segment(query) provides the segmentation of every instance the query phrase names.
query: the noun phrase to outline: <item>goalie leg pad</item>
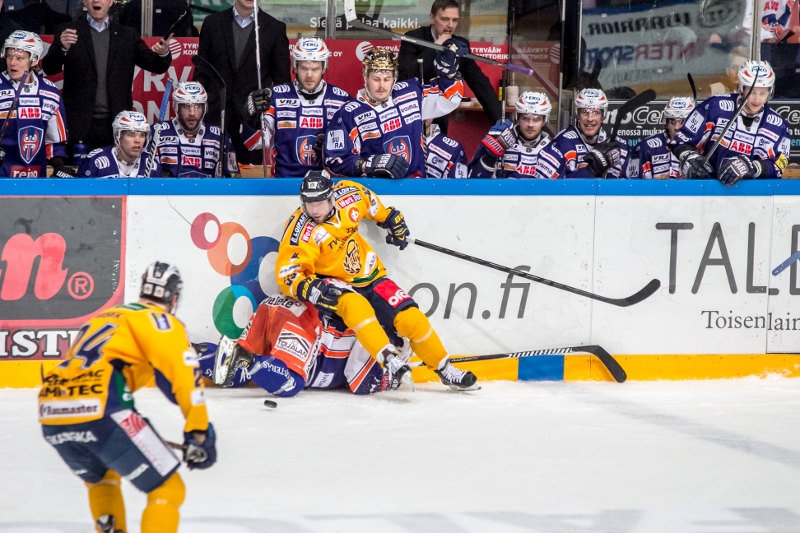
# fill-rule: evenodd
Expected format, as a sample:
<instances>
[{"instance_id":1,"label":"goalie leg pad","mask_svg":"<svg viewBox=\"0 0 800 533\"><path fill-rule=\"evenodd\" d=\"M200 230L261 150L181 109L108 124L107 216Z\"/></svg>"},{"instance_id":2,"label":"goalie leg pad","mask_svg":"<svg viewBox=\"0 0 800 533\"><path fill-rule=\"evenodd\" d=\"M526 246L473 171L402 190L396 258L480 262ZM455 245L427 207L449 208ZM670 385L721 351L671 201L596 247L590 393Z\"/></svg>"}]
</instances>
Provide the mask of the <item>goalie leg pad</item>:
<instances>
[{"instance_id":1,"label":"goalie leg pad","mask_svg":"<svg viewBox=\"0 0 800 533\"><path fill-rule=\"evenodd\" d=\"M414 351L427 366L434 369L439 368L440 364L448 355L438 335L431 325L427 317L416 307L410 307L395 316L394 326L400 335L408 338Z\"/></svg>"},{"instance_id":2,"label":"goalie leg pad","mask_svg":"<svg viewBox=\"0 0 800 533\"><path fill-rule=\"evenodd\" d=\"M148 493L147 498L148 503L142 514L141 533L177 533L179 522L179 508L184 503L186 493L185 486L179 474L176 472L159 487Z\"/></svg>"}]
</instances>

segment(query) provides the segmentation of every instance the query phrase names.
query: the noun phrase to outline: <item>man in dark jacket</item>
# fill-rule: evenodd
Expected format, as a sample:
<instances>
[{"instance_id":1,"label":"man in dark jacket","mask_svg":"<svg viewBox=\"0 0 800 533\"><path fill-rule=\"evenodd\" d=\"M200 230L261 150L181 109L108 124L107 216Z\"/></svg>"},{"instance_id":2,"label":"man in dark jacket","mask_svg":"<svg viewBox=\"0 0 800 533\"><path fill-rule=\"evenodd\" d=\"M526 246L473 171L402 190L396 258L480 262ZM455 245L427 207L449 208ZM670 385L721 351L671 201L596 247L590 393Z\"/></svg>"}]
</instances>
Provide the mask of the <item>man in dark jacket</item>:
<instances>
[{"instance_id":1,"label":"man in dark jacket","mask_svg":"<svg viewBox=\"0 0 800 533\"><path fill-rule=\"evenodd\" d=\"M44 72L49 76L64 70L64 79L62 93L66 109L69 145L68 152L75 143L82 141L90 150L114 144L112 121L121 111L133 109L132 86L135 66L157 74L164 74L171 64L168 42L160 41L149 48L135 30L111 21L107 13L115 0L83 0L88 12L87 16L57 27L54 41L42 62Z\"/></svg>"},{"instance_id":2,"label":"man in dark jacket","mask_svg":"<svg viewBox=\"0 0 800 533\"><path fill-rule=\"evenodd\" d=\"M405 34L410 37L440 44L452 37L463 42L469 48L469 43L466 39L454 35L459 19L459 3L455 0L435 0L431 6L430 21L431 25L418 28ZM461 59L459 71L464 81L473 92L482 106L487 117L492 124L501 119L502 107L494 89L486 76L472 59ZM423 59L423 84L437 75L433 63L437 50L403 41L398 55L399 69L398 81L420 76L417 58ZM447 134L447 115L433 121L439 125L443 133Z\"/></svg>"},{"instance_id":3,"label":"man in dark jacket","mask_svg":"<svg viewBox=\"0 0 800 533\"><path fill-rule=\"evenodd\" d=\"M242 113L249 93L257 89L258 85L254 25L254 0L236 0L233 7L208 16L204 20L200 34L198 55L210 63L226 83L225 122L224 128L230 136L236 152L237 160L244 163L260 162L260 155L255 157L244 145L240 132L240 126L244 120ZM261 86L267 88L280 84L291 82L289 42L286 33L286 25L259 9L258 14L261 78ZM215 73L201 61L195 64L194 81L199 81L209 93L209 109L207 115L210 121L218 120L221 108L220 95L222 87Z\"/></svg>"}]
</instances>

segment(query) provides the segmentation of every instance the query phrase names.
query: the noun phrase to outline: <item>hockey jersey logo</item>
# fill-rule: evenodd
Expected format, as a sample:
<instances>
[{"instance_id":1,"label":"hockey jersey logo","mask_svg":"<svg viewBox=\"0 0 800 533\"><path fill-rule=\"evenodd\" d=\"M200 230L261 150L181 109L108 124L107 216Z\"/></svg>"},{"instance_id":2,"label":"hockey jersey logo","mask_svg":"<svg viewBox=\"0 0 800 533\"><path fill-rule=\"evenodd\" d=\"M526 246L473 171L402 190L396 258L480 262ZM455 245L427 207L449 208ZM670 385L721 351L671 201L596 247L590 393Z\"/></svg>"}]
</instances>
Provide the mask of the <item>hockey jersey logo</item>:
<instances>
[{"instance_id":1,"label":"hockey jersey logo","mask_svg":"<svg viewBox=\"0 0 800 533\"><path fill-rule=\"evenodd\" d=\"M383 146L386 153L392 154L397 156L401 156L407 162L411 162L411 149L410 138L407 136L402 136L398 137L394 137L387 141L385 141Z\"/></svg>"},{"instance_id":2,"label":"hockey jersey logo","mask_svg":"<svg viewBox=\"0 0 800 533\"><path fill-rule=\"evenodd\" d=\"M316 153L313 149L315 142L315 137L310 135L298 137L296 144L296 153L297 161L304 165L311 166L316 166L318 162Z\"/></svg>"},{"instance_id":3,"label":"hockey jersey logo","mask_svg":"<svg viewBox=\"0 0 800 533\"><path fill-rule=\"evenodd\" d=\"M18 142L20 154L26 164L30 164L33 159L41 148L44 137L42 128L32 126L28 126L18 130Z\"/></svg>"},{"instance_id":4,"label":"hockey jersey logo","mask_svg":"<svg viewBox=\"0 0 800 533\"><path fill-rule=\"evenodd\" d=\"M349 239L347 243L343 263L344 270L349 274L356 275L360 273L362 269L362 265L359 256L359 250L358 243L353 239Z\"/></svg>"}]
</instances>

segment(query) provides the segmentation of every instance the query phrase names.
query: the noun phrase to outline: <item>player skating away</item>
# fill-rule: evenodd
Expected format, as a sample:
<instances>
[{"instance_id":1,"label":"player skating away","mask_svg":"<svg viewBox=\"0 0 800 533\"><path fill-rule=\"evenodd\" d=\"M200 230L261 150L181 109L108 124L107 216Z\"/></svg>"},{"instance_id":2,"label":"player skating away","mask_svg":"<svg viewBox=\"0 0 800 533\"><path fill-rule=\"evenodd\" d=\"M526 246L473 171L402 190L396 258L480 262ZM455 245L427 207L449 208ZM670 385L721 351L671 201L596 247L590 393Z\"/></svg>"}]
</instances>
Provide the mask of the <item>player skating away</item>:
<instances>
[{"instance_id":1,"label":"player skating away","mask_svg":"<svg viewBox=\"0 0 800 533\"><path fill-rule=\"evenodd\" d=\"M679 158L681 176L685 178L705 178L716 176L724 185L733 185L744 178L780 178L789 161L790 140L786 121L771 109L767 103L774 93L775 74L767 61L746 61L739 72L738 93L714 96L706 100L691 113L673 140L673 153ZM704 155L720 136L751 87L752 91L744 104L742 112L727 132L708 161Z\"/></svg>"},{"instance_id":2,"label":"player skating away","mask_svg":"<svg viewBox=\"0 0 800 533\"><path fill-rule=\"evenodd\" d=\"M540 151L536 169L536 177L545 179L566 178L602 178L607 177L624 178L630 157L629 149L622 139L609 139L609 134L602 127L603 119L608 108L608 100L604 92L598 89L582 89L575 98L574 109L575 124L558 133L551 142Z\"/></svg>"},{"instance_id":3,"label":"player skating away","mask_svg":"<svg viewBox=\"0 0 800 533\"><path fill-rule=\"evenodd\" d=\"M232 143L228 135L224 135L224 152L226 161L220 165L222 154L222 132L218 126L204 123L207 107L208 95L201 83L191 82L177 82L171 95L176 118L153 126L150 133L155 136L155 128L161 128L158 139L158 158L161 164L164 177L185 177L192 178L215 177L239 177L239 171Z\"/></svg>"},{"instance_id":4,"label":"player skating away","mask_svg":"<svg viewBox=\"0 0 800 533\"><path fill-rule=\"evenodd\" d=\"M344 106L337 114L328 128L325 149L325 166L338 175L347 176L370 176L396 178L423 176L425 171L425 156L422 144L423 120L448 114L458 106L463 95L463 84L459 77L457 57L470 52L462 42L450 38L443 44L449 48L437 53L435 64L439 77L432 80L430 85L422 85L414 78L397 83L397 61L390 49L375 48L366 52L363 61L363 74L365 85L354 100Z\"/></svg>"},{"instance_id":5,"label":"player skating away","mask_svg":"<svg viewBox=\"0 0 800 533\"><path fill-rule=\"evenodd\" d=\"M310 170L321 170L323 166L322 151L327 127L340 107L351 100L350 96L345 90L327 83L323 78L329 64L330 52L323 39L313 37L298 39L292 50L292 60L295 82L273 86L271 97L268 88L251 92L247 101L246 116L257 117L263 112L266 142L271 145L276 177L302 177ZM245 146L251 150L261 150L262 134L257 129L245 137Z\"/></svg>"},{"instance_id":6,"label":"player skating away","mask_svg":"<svg viewBox=\"0 0 800 533\"><path fill-rule=\"evenodd\" d=\"M643 179L659 179L680 178L680 163L677 157L672 153L669 144L683 125L686 119L696 106L694 99L690 97L672 97L665 107L663 114L665 122L665 131L643 139L637 146L639 157L639 176Z\"/></svg>"},{"instance_id":7,"label":"player skating away","mask_svg":"<svg viewBox=\"0 0 800 533\"><path fill-rule=\"evenodd\" d=\"M178 268L166 263L154 262L143 274L139 301L101 311L81 328L64 361L45 376L39 395L39 416L44 437L55 449L66 463L86 484L91 512L100 532L127 532L125 508L120 485L122 476L147 495L147 504L142 514L141 533L171 533L178 531L179 509L185 498L185 486L177 472L180 462L151 425L135 408L133 393L153 380L169 400L180 407L184 417L184 458L189 468L209 468L216 460L215 433L208 417L197 354L190 345L184 325L174 316L182 288L182 281Z\"/></svg>"},{"instance_id":8,"label":"player skating away","mask_svg":"<svg viewBox=\"0 0 800 533\"><path fill-rule=\"evenodd\" d=\"M48 163L53 167L54 175L60 177L72 177L75 173L65 166L65 145L67 138L65 111L59 90L52 82L36 75L44 45L36 33L19 30L12 33L5 41L3 47L6 69L0 76L0 115L4 122L3 136L0 140L0 175L11 177L46 177L46 167ZM14 104L19 84L23 82L18 101ZM15 104L15 109L8 113Z\"/></svg>"},{"instance_id":9,"label":"player skating away","mask_svg":"<svg viewBox=\"0 0 800 533\"><path fill-rule=\"evenodd\" d=\"M424 124L424 133L423 142L425 157L425 177L432 178L467 178L467 161L465 152L461 143L442 134L438 124L433 123L432 119L425 119Z\"/></svg>"},{"instance_id":10,"label":"player skating away","mask_svg":"<svg viewBox=\"0 0 800 533\"><path fill-rule=\"evenodd\" d=\"M145 176L150 154L146 149L150 143L150 125L143 114L133 111L122 111L115 118L112 124L115 145L96 149L89 153L82 163L78 170L78 177L95 177L99 178L114 177L136 178ZM156 156L152 161L153 167L149 177L162 177L161 165Z\"/></svg>"},{"instance_id":11,"label":"player skating away","mask_svg":"<svg viewBox=\"0 0 800 533\"><path fill-rule=\"evenodd\" d=\"M360 222L365 218L373 220L382 228L388 230L387 242L403 249L408 245L408 229L402 213L393 207L385 207L377 196L368 189L352 181L342 180L335 185L325 171L308 173L301 184L301 207L294 212L285 225L276 263L276 278L283 293L314 304L321 312L338 315L355 334L363 347L399 380L411 374L384 331L395 331L401 336L409 339L411 348L427 366L435 370L444 384L459 390L478 389L475 374L455 368L449 361L449 356L428 319L419 309L415 301L386 276L386 269L374 249L358 231Z\"/></svg>"},{"instance_id":12,"label":"player skating away","mask_svg":"<svg viewBox=\"0 0 800 533\"><path fill-rule=\"evenodd\" d=\"M550 142L550 136L542 130L547 123L552 107L548 97L545 93L527 91L522 93L515 103L516 124L507 119L498 121L483 139L469 165L469 177L522 178L535 178L537 163L540 151Z\"/></svg>"},{"instance_id":13,"label":"player skating away","mask_svg":"<svg viewBox=\"0 0 800 533\"><path fill-rule=\"evenodd\" d=\"M222 337L214 357L202 356L200 362L204 375L222 387L240 387L252 382L276 396L292 397L305 388L333 389L347 387L355 394L369 394L389 389L396 389L399 385L358 342L354 333L336 315L319 315L318 311L310 302L302 302L285 295L272 295L261 302L237 342Z\"/></svg>"}]
</instances>

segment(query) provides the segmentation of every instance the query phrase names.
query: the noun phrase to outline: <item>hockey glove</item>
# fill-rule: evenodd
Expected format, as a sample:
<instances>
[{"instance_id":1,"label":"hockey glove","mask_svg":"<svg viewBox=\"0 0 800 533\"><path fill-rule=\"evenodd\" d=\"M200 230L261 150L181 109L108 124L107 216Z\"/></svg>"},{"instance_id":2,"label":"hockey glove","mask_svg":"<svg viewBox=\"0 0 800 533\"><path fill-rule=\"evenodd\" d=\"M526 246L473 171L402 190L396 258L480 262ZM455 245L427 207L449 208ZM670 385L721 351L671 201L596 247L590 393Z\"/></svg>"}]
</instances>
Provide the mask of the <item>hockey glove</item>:
<instances>
[{"instance_id":1,"label":"hockey glove","mask_svg":"<svg viewBox=\"0 0 800 533\"><path fill-rule=\"evenodd\" d=\"M253 117L269 110L272 102L272 92L270 88L263 88L250 92L246 100L245 111L244 115L248 117Z\"/></svg>"},{"instance_id":2,"label":"hockey glove","mask_svg":"<svg viewBox=\"0 0 800 533\"><path fill-rule=\"evenodd\" d=\"M397 179L406 177L409 165L402 157L391 154L382 154L380 155L371 155L364 159L358 160L356 167L361 175L373 177L384 177Z\"/></svg>"},{"instance_id":3,"label":"hockey glove","mask_svg":"<svg viewBox=\"0 0 800 533\"><path fill-rule=\"evenodd\" d=\"M679 156L681 177L685 179L702 179L709 178L713 173L713 169L703 156L693 149L689 149L681 152Z\"/></svg>"},{"instance_id":4,"label":"hockey glove","mask_svg":"<svg viewBox=\"0 0 800 533\"><path fill-rule=\"evenodd\" d=\"M322 279L314 277L308 277L300 282L297 287L297 298L301 300L310 302L323 311L328 313L333 314L337 311L339 298L344 291L329 279Z\"/></svg>"},{"instance_id":5,"label":"hockey glove","mask_svg":"<svg viewBox=\"0 0 800 533\"><path fill-rule=\"evenodd\" d=\"M71 168L65 165L64 160L60 157L53 157L47 162L52 166L53 170L52 177L71 178L76 177L77 173Z\"/></svg>"},{"instance_id":6,"label":"hockey glove","mask_svg":"<svg viewBox=\"0 0 800 533\"><path fill-rule=\"evenodd\" d=\"M325 141L326 137L325 133L318 133L315 138L315 143L312 148L314 152L318 156L319 161L323 161L323 148Z\"/></svg>"},{"instance_id":7,"label":"hockey glove","mask_svg":"<svg viewBox=\"0 0 800 533\"><path fill-rule=\"evenodd\" d=\"M756 178L762 175L763 166L763 161L754 161L743 155L727 158L723 160L718 178L724 185L729 186L735 185L740 179Z\"/></svg>"},{"instance_id":8,"label":"hockey glove","mask_svg":"<svg viewBox=\"0 0 800 533\"><path fill-rule=\"evenodd\" d=\"M217 454L215 443L216 438L213 426L210 422L206 431L193 431L184 433L184 454L183 458L189 469L205 469L210 467L216 462ZM205 435L205 439L201 444L199 441L199 436Z\"/></svg>"},{"instance_id":9,"label":"hockey glove","mask_svg":"<svg viewBox=\"0 0 800 533\"><path fill-rule=\"evenodd\" d=\"M609 140L598 144L591 148L584 158L584 161L592 171L595 177L603 178L609 169L619 165L621 160L621 143L615 140Z\"/></svg>"},{"instance_id":10,"label":"hockey glove","mask_svg":"<svg viewBox=\"0 0 800 533\"><path fill-rule=\"evenodd\" d=\"M516 132L512 121L508 119L501 119L495 123L480 143L496 158L501 157L505 151L516 144Z\"/></svg>"},{"instance_id":11,"label":"hockey glove","mask_svg":"<svg viewBox=\"0 0 800 533\"><path fill-rule=\"evenodd\" d=\"M407 237L410 233L407 226L402 213L393 207L389 207L390 213L382 223L377 223L378 226L384 229L387 229L389 233L386 237L386 243L397 246L403 251L408 245Z\"/></svg>"},{"instance_id":12,"label":"hockey glove","mask_svg":"<svg viewBox=\"0 0 800 533\"><path fill-rule=\"evenodd\" d=\"M459 69L458 58L463 57L470 53L468 46L464 43L456 39L450 38L443 43L444 49L437 51L434 61L434 66L438 75L451 79L457 77Z\"/></svg>"}]
</instances>

